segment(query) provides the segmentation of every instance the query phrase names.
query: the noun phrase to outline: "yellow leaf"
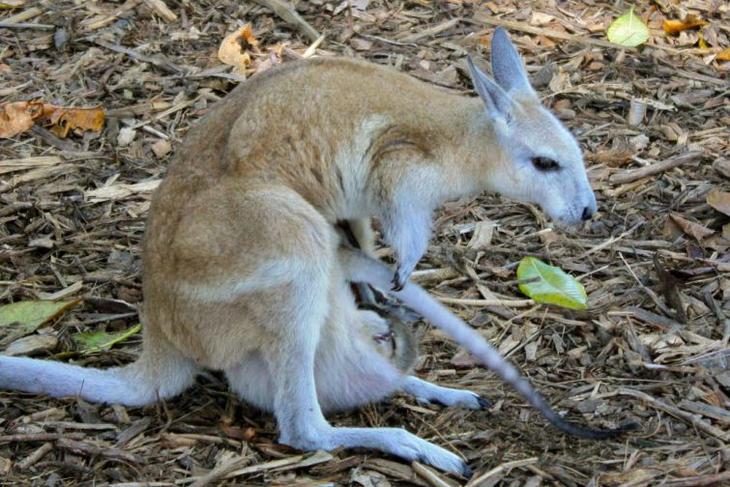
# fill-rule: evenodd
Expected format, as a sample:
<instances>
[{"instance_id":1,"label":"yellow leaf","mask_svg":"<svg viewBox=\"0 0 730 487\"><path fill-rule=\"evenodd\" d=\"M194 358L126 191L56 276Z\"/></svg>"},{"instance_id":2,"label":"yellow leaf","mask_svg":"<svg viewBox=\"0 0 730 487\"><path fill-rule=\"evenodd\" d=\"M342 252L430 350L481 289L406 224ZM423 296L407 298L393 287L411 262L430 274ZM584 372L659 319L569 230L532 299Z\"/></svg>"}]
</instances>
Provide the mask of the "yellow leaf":
<instances>
[{"instance_id":1,"label":"yellow leaf","mask_svg":"<svg viewBox=\"0 0 730 487\"><path fill-rule=\"evenodd\" d=\"M700 27L707 24L707 22L693 15L688 15L683 21L677 20L664 20L663 25L663 30L668 34L676 34L682 31L695 28Z\"/></svg>"},{"instance_id":2,"label":"yellow leaf","mask_svg":"<svg viewBox=\"0 0 730 487\"><path fill-rule=\"evenodd\" d=\"M627 47L635 47L645 43L649 38L649 30L645 23L635 14L633 6L628 11L616 19L609 27L607 31L607 38L612 42Z\"/></svg>"},{"instance_id":3,"label":"yellow leaf","mask_svg":"<svg viewBox=\"0 0 730 487\"><path fill-rule=\"evenodd\" d=\"M721 61L730 61L730 46L719 53L717 55L714 59Z\"/></svg>"},{"instance_id":4,"label":"yellow leaf","mask_svg":"<svg viewBox=\"0 0 730 487\"><path fill-rule=\"evenodd\" d=\"M707 49L708 47L707 42L706 42L702 33L699 33L698 40L698 44L699 48L703 49Z\"/></svg>"}]
</instances>

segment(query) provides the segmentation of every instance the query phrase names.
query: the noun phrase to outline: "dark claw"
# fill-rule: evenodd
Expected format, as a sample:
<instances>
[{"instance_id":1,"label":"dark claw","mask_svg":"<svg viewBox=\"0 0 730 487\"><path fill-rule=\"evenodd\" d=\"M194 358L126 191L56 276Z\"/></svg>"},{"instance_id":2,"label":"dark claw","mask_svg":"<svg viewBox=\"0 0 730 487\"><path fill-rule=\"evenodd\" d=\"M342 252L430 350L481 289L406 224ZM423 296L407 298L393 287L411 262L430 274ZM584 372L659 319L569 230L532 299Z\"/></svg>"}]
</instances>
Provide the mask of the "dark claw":
<instances>
[{"instance_id":1,"label":"dark claw","mask_svg":"<svg viewBox=\"0 0 730 487\"><path fill-rule=\"evenodd\" d=\"M487 399L480 396L478 396L477 400L480 407L485 410L490 408L492 405L491 401Z\"/></svg>"},{"instance_id":2,"label":"dark claw","mask_svg":"<svg viewBox=\"0 0 730 487\"><path fill-rule=\"evenodd\" d=\"M391 289L396 292L398 292L402 291L405 283L401 282L399 269L398 271L397 269L391 282L392 282L393 286Z\"/></svg>"},{"instance_id":3,"label":"dark claw","mask_svg":"<svg viewBox=\"0 0 730 487\"><path fill-rule=\"evenodd\" d=\"M473 476L473 472L471 468L465 463L463 465L462 472L462 476L466 478L470 478Z\"/></svg>"}]
</instances>

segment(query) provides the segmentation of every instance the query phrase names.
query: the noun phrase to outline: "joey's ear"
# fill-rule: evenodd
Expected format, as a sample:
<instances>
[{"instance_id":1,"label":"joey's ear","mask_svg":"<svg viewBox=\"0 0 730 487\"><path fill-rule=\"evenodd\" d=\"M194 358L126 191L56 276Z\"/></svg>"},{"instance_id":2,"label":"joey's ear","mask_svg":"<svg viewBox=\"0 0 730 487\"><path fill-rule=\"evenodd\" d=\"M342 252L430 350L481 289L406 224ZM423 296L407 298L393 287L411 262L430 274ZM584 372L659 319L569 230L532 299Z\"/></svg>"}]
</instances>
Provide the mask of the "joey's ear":
<instances>
[{"instance_id":1,"label":"joey's ear","mask_svg":"<svg viewBox=\"0 0 730 487\"><path fill-rule=\"evenodd\" d=\"M531 86L522 60L504 28L498 27L493 34L491 46L491 54L492 70L496 81L503 89L511 94L516 93L535 94Z\"/></svg>"},{"instance_id":2,"label":"joey's ear","mask_svg":"<svg viewBox=\"0 0 730 487\"><path fill-rule=\"evenodd\" d=\"M471 78L475 89L482 100L485 103L488 115L492 118L496 118L500 117L506 120L509 119L512 106L512 101L506 91L487 75L476 67L473 62L471 56L467 56L467 62Z\"/></svg>"}]
</instances>

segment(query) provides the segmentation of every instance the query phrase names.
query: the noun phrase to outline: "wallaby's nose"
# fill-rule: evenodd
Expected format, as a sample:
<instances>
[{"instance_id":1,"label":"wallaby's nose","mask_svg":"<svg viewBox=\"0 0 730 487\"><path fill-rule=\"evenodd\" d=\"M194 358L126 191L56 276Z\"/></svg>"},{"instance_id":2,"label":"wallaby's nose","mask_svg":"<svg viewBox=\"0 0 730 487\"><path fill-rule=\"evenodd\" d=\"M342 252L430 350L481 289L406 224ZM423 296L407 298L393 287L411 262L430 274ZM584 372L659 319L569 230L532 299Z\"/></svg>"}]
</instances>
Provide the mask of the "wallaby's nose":
<instances>
[{"instance_id":1,"label":"wallaby's nose","mask_svg":"<svg viewBox=\"0 0 730 487\"><path fill-rule=\"evenodd\" d=\"M583 208L583 209L581 217L583 221L587 221L588 220L592 217L594 212L592 208L588 206L587 206Z\"/></svg>"}]
</instances>

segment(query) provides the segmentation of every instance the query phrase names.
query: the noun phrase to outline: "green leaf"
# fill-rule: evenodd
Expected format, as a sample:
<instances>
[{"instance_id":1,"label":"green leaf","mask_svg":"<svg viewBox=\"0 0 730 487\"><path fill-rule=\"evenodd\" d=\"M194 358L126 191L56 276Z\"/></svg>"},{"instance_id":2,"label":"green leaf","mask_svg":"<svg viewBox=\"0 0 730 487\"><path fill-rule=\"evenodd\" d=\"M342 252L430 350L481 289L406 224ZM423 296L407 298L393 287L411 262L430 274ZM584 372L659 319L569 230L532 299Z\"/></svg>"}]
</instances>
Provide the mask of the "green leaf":
<instances>
[{"instance_id":1,"label":"green leaf","mask_svg":"<svg viewBox=\"0 0 730 487\"><path fill-rule=\"evenodd\" d=\"M518 285L521 292L539 303L555 305L571 309L587 309L587 296L584 288L581 283L558 267L551 266L533 257L526 257L521 260L517 270L517 279L524 282Z\"/></svg>"},{"instance_id":2,"label":"green leaf","mask_svg":"<svg viewBox=\"0 0 730 487\"><path fill-rule=\"evenodd\" d=\"M70 300L66 301L24 301L0 306L0 327L4 327L14 325L12 335L16 337L26 335L33 332L43 324L55 318L68 309L75 306L80 303L80 300Z\"/></svg>"},{"instance_id":3,"label":"green leaf","mask_svg":"<svg viewBox=\"0 0 730 487\"><path fill-rule=\"evenodd\" d=\"M102 331L86 332L77 333L72 336L75 342L82 347L81 353L85 353L109 349L116 344L124 341L141 331L142 325L138 324L128 329L118 332L106 332Z\"/></svg>"},{"instance_id":4,"label":"green leaf","mask_svg":"<svg viewBox=\"0 0 730 487\"><path fill-rule=\"evenodd\" d=\"M626 47L635 47L645 43L649 38L650 33L648 28L638 16L634 14L634 7L632 6L628 11L616 19L609 27L607 31L607 36L610 42Z\"/></svg>"}]
</instances>

